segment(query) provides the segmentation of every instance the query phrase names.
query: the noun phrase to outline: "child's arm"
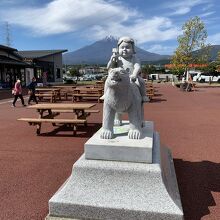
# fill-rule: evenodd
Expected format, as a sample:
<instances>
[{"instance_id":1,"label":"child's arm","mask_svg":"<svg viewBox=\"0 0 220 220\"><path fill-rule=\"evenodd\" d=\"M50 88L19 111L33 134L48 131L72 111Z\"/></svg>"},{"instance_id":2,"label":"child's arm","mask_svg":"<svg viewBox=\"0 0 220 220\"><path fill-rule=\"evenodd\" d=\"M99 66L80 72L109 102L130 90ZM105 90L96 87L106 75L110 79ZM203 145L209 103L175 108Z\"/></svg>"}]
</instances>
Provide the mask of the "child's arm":
<instances>
[{"instance_id":1,"label":"child's arm","mask_svg":"<svg viewBox=\"0 0 220 220\"><path fill-rule=\"evenodd\" d=\"M113 47L112 52L113 53L107 65L107 69L109 70L111 68L116 68L117 67L118 53L116 48L114 48Z\"/></svg>"},{"instance_id":2,"label":"child's arm","mask_svg":"<svg viewBox=\"0 0 220 220\"><path fill-rule=\"evenodd\" d=\"M133 72L130 76L131 80L134 81L135 81L138 75L141 71L141 65L139 60L135 57L134 58L134 67Z\"/></svg>"},{"instance_id":3,"label":"child's arm","mask_svg":"<svg viewBox=\"0 0 220 220\"><path fill-rule=\"evenodd\" d=\"M111 57L107 65L107 66L108 71L111 67L112 69L113 64L113 60L112 57Z\"/></svg>"}]
</instances>

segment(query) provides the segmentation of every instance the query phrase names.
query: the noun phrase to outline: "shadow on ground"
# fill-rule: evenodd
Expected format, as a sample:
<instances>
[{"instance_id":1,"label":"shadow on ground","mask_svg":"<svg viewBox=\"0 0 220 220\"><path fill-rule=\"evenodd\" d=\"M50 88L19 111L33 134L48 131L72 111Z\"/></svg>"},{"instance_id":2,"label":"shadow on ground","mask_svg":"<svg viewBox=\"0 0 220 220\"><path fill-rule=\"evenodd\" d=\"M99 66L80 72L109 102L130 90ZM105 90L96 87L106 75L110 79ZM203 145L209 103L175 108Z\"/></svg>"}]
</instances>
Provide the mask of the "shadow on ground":
<instances>
[{"instance_id":1,"label":"shadow on ground","mask_svg":"<svg viewBox=\"0 0 220 220\"><path fill-rule=\"evenodd\" d=\"M163 95L161 94L158 93L154 94L154 97L159 97Z\"/></svg>"},{"instance_id":2,"label":"shadow on ground","mask_svg":"<svg viewBox=\"0 0 220 220\"><path fill-rule=\"evenodd\" d=\"M92 136L100 127L101 129L102 124L100 123L88 123L88 125L86 126L82 125L77 127L77 131L75 136L73 136L73 128L64 125L60 126L59 126L51 131L39 134L41 135L39 136L46 136L63 137L72 137L70 136L77 137L88 138Z\"/></svg>"},{"instance_id":3,"label":"shadow on ground","mask_svg":"<svg viewBox=\"0 0 220 220\"><path fill-rule=\"evenodd\" d=\"M150 101L150 103L162 102L167 101L166 99L158 98L153 97Z\"/></svg>"},{"instance_id":4,"label":"shadow on ground","mask_svg":"<svg viewBox=\"0 0 220 220\"><path fill-rule=\"evenodd\" d=\"M188 161L184 161L180 159L175 159L174 161L178 182L181 199L184 212L185 220L200 220L204 216L210 214L209 207L211 206L215 206L216 204L212 195L211 192L220 192L220 163L214 163L209 161L193 162Z\"/></svg>"}]
</instances>

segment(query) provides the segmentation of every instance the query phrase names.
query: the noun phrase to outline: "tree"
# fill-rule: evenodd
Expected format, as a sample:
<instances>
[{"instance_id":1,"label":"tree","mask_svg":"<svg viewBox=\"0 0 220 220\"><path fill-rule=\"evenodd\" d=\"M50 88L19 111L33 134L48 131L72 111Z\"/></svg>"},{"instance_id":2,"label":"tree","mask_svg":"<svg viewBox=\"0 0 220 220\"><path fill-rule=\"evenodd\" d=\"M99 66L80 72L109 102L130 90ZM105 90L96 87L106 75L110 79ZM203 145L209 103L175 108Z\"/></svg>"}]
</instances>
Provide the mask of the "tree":
<instances>
[{"instance_id":1,"label":"tree","mask_svg":"<svg viewBox=\"0 0 220 220\"><path fill-rule=\"evenodd\" d=\"M147 64L143 66L142 69L142 74L145 79L146 77L147 76L151 74L155 73L156 69L154 65L149 65Z\"/></svg>"},{"instance_id":2,"label":"tree","mask_svg":"<svg viewBox=\"0 0 220 220\"><path fill-rule=\"evenodd\" d=\"M216 73L216 72L220 72L220 52L219 50L216 60L209 63L210 64L206 66L208 67L203 68L204 72L206 72L212 74L212 75Z\"/></svg>"},{"instance_id":3,"label":"tree","mask_svg":"<svg viewBox=\"0 0 220 220\"><path fill-rule=\"evenodd\" d=\"M172 63L176 68L180 67L185 69L184 70L186 75L186 80L188 80L188 73L189 65L206 63L208 62L209 54L209 45L206 45L205 43L207 36L207 32L205 28L204 24L198 16L194 17L189 20L182 26L183 34L179 36L177 40L179 44L172 58Z\"/></svg>"},{"instance_id":4,"label":"tree","mask_svg":"<svg viewBox=\"0 0 220 220\"><path fill-rule=\"evenodd\" d=\"M76 82L77 80L78 82L78 77L82 76L81 75L79 71L79 67L73 67L75 68L71 68L69 71L69 75L73 77L76 77L77 78Z\"/></svg>"},{"instance_id":5,"label":"tree","mask_svg":"<svg viewBox=\"0 0 220 220\"><path fill-rule=\"evenodd\" d=\"M216 71L219 72L220 72L220 52L219 50L216 62Z\"/></svg>"}]
</instances>

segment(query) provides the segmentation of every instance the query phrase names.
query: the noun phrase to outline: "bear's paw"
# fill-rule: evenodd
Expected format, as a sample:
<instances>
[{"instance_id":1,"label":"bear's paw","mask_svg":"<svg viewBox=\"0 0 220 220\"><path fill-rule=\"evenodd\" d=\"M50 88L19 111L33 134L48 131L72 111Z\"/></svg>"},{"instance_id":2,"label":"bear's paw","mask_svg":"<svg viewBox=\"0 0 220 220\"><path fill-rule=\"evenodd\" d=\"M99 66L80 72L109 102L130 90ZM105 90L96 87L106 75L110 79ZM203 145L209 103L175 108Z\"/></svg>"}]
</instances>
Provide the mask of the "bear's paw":
<instances>
[{"instance_id":1,"label":"bear's paw","mask_svg":"<svg viewBox=\"0 0 220 220\"><path fill-rule=\"evenodd\" d=\"M135 129L130 129L128 133L129 140L130 139L140 139L141 135L141 132L139 130Z\"/></svg>"},{"instance_id":2,"label":"bear's paw","mask_svg":"<svg viewBox=\"0 0 220 220\"><path fill-rule=\"evenodd\" d=\"M110 130L106 129L102 129L100 134L100 138L103 139L112 139L113 137L113 132Z\"/></svg>"}]
</instances>

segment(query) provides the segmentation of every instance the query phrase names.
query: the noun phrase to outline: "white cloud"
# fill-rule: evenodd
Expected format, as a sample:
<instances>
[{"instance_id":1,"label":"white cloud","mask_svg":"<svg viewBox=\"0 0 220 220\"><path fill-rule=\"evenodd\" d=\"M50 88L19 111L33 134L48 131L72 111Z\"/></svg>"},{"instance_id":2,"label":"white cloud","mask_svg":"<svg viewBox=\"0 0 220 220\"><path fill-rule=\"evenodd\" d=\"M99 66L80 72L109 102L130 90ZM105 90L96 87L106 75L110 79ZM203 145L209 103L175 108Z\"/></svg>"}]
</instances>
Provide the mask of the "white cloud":
<instances>
[{"instance_id":1,"label":"white cloud","mask_svg":"<svg viewBox=\"0 0 220 220\"><path fill-rule=\"evenodd\" d=\"M202 11L206 11L214 7L215 5L211 3L206 5L202 8Z\"/></svg>"},{"instance_id":2,"label":"white cloud","mask_svg":"<svg viewBox=\"0 0 220 220\"><path fill-rule=\"evenodd\" d=\"M6 6L13 6L21 4L25 4L25 5L34 3L34 0L28 0L30 1L24 0L1 0L0 3L0 5L1 7Z\"/></svg>"},{"instance_id":3,"label":"white cloud","mask_svg":"<svg viewBox=\"0 0 220 220\"><path fill-rule=\"evenodd\" d=\"M207 41L209 43L212 45L219 45L220 43L220 33L216 33L216 34L208 36Z\"/></svg>"},{"instance_id":4,"label":"white cloud","mask_svg":"<svg viewBox=\"0 0 220 220\"><path fill-rule=\"evenodd\" d=\"M215 11L212 11L204 13L199 16L200 17L202 18L207 17L215 13Z\"/></svg>"},{"instance_id":5,"label":"white cloud","mask_svg":"<svg viewBox=\"0 0 220 220\"><path fill-rule=\"evenodd\" d=\"M137 16L137 12L134 10L129 10L121 5L117 4L109 4L102 0L54 0L48 4L43 7L39 8L33 7L18 7L0 11L0 17L2 20L6 20L10 23L26 27L32 30L35 34L40 35L46 35L63 33L70 32L77 30L81 28L88 28L92 25L97 23L103 25L109 23L118 21L122 22L132 18L133 16Z\"/></svg>"},{"instance_id":6,"label":"white cloud","mask_svg":"<svg viewBox=\"0 0 220 220\"><path fill-rule=\"evenodd\" d=\"M141 44L145 42L156 41L164 41L177 38L178 33L179 33L177 28L173 26L170 20L166 18L162 17L153 17L152 19L146 20L139 19L134 23L133 24L124 26L123 24L119 23L115 23L105 27L105 28L99 26L94 28L91 33L91 35L95 38L101 38L107 35L109 35L109 33L114 36L123 35L127 35L132 37L137 40L137 44Z\"/></svg>"},{"instance_id":7,"label":"white cloud","mask_svg":"<svg viewBox=\"0 0 220 220\"><path fill-rule=\"evenodd\" d=\"M173 54L173 53L176 48L175 46L165 46L158 44L153 44L155 45L151 45L151 46L145 49L148 51L154 53L162 54L166 55Z\"/></svg>"},{"instance_id":8,"label":"white cloud","mask_svg":"<svg viewBox=\"0 0 220 220\"><path fill-rule=\"evenodd\" d=\"M210 1L206 0L185 0L183 1L171 2L167 3L165 7L173 10L175 11L170 14L171 15L183 15L189 13L192 9L194 7L198 5L204 4Z\"/></svg>"},{"instance_id":9,"label":"white cloud","mask_svg":"<svg viewBox=\"0 0 220 220\"><path fill-rule=\"evenodd\" d=\"M154 41L164 41L177 38L178 33L178 29L173 25L171 20L165 17L154 17L150 19L144 19L142 14L135 10L129 8L124 4L120 3L117 1L91 0L54 0L49 3L39 8L35 7L19 7L13 8L11 7L7 10L0 10L0 19L8 22L17 25L27 28L30 33L39 36L44 36L56 34L62 34L75 32L83 34L82 37L85 37L96 40L104 37L108 35L118 36L127 35L131 36L137 40L137 42L141 44L145 42Z\"/></svg>"}]
</instances>

